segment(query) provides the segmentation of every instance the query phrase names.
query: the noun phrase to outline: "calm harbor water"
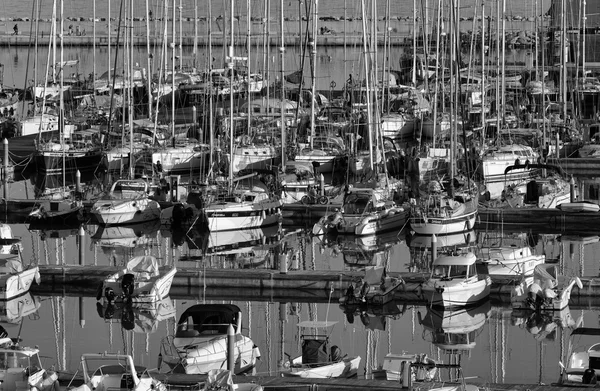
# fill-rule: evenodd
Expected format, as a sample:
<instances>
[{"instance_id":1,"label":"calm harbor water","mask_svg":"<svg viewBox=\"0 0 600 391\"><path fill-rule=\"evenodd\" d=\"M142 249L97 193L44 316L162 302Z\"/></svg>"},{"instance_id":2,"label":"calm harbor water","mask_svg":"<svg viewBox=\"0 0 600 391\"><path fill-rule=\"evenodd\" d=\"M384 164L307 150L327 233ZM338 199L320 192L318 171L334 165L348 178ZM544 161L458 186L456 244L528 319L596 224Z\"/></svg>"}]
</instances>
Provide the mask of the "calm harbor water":
<instances>
[{"instance_id":1,"label":"calm harbor water","mask_svg":"<svg viewBox=\"0 0 600 391\"><path fill-rule=\"evenodd\" d=\"M320 47L318 51L315 81L317 89L326 91L330 89L341 90L350 73L355 77L364 73L362 48L353 46L344 51L344 47ZM35 50L28 51L26 47L7 47L0 51L0 64L4 64L4 85L19 88L32 85L34 80L33 67ZM68 69L68 74L75 73L87 78L94 70L94 64L98 77L108 69L108 48L104 47L97 48L95 54L91 47L67 47L64 51L64 60L78 60L78 64ZM259 72L271 80L278 80L280 76L279 54L274 55L268 59L268 73L262 53L252 54L251 72ZM301 66L303 53L296 47L286 48L284 69L286 75L299 70ZM530 64L532 55L529 49L506 49L506 62ZM412 48L395 47L389 54L388 59L391 69L399 67L401 56ZM223 48L214 48L213 53L213 68L225 68ZM134 47L134 61L142 66L146 64L146 48ZM200 48L198 55L198 69L207 69L207 48ZM305 70L305 87L310 89L310 62L307 56L304 62ZM183 47L184 65L191 64L193 60L191 47ZM36 54L41 64L45 64L48 56L48 48L39 48ZM161 67L157 50L151 67L156 70ZM42 81L45 74L45 65L41 65L37 75L38 83ZM122 49L119 49L117 63L122 65ZM111 56L112 63L117 49L113 49ZM464 54L463 61L468 63L468 55ZM171 69L169 63L167 70ZM122 69L121 65L117 69Z\"/></svg>"},{"instance_id":2,"label":"calm harbor water","mask_svg":"<svg viewBox=\"0 0 600 391\"><path fill-rule=\"evenodd\" d=\"M579 321L587 327L598 327L598 309L578 307L540 319L512 312L511 308L487 303L466 312L444 314L449 325L443 327L454 340L461 341L458 326L469 330L470 345L463 345L458 351L449 351L431 343L433 329L442 327L440 314L423 306L396 302L396 314L385 318L385 327L378 326L382 318L371 317L367 327L358 316L350 323L336 301L312 303L304 299L283 304L268 298L263 301L245 301L242 293L232 302L242 309L244 330L260 348L262 355L255 372L262 374L278 372L284 352L293 356L300 353L300 340L296 324L304 320L337 320L331 342L340 346L344 354L362 356L360 376L368 376L382 361L385 354L406 352L425 353L444 362L461 362L465 375L480 383L494 382L515 383L550 383L557 380L560 360L566 353L568 329L560 326ZM422 241L392 234L379 241L379 247L369 242L340 241L334 246L324 244L319 238L311 238L296 228L288 228L283 242L272 241L273 230L267 231L268 239L261 239L262 233L239 232L236 237L251 237L253 245L248 247L240 244L228 253L202 257L202 252L194 248L200 242L193 235L182 245L173 247L171 233L154 226L100 230L94 225L85 226L85 264L120 265L134 255L149 254L158 257L162 264L174 264L179 267L253 267L278 269L272 251L284 251L293 268L316 270L333 270L342 272L356 268L360 264L379 262L389 265L391 271L411 271L424 251ZM80 298L72 293L38 298L39 309L20 324L8 327L9 334L20 334L24 344L39 345L47 364L64 371L75 371L80 354L87 352L117 351L133 353L136 363L152 368L156 366L161 339L174 329L174 323L183 310L197 302L226 303L205 290L196 297L178 296L172 301L174 311L166 311L162 321L143 323L148 333L142 331L142 314L137 314L139 322L133 330L124 330L118 320L105 320L98 313L95 297ZM13 233L22 239L25 259L44 264L79 264L76 230L30 230L27 225L13 224ZM582 238L539 233L535 250L553 260L561 257L565 275L598 276L598 266L594 256L600 249L597 236ZM209 251L232 239L227 233L208 243ZM462 236L470 243L475 237Z\"/></svg>"}]
</instances>

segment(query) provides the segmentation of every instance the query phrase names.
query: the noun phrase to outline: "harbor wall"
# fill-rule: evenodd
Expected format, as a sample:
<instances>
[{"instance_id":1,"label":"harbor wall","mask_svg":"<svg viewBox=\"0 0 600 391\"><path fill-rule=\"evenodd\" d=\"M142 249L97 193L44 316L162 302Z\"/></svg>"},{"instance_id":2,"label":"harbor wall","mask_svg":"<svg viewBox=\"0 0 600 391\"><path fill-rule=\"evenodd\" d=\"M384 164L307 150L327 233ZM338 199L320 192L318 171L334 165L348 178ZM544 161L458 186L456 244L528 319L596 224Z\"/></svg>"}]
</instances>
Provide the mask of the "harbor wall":
<instances>
[{"instance_id":1,"label":"harbor wall","mask_svg":"<svg viewBox=\"0 0 600 391\"><path fill-rule=\"evenodd\" d=\"M109 21L105 19L96 19L96 23L90 18L72 18L63 22L63 44L71 46L93 46L95 41L96 46L123 44L124 26L120 26L117 20L110 20L110 29L111 33L109 38ZM12 20L0 20L0 28L4 25L4 31L0 30L0 46L26 46L33 45L37 34L37 45L49 45L52 40L52 23L47 20L38 22L37 26L25 18L16 18ZM197 42L198 46L206 46L210 43L215 46L229 45L230 32L225 28L223 19L214 19L211 24L205 19L198 19L197 30L193 18L180 21L176 20L176 45L193 46L195 32L198 31ZM319 21L317 46L325 46L362 45L363 39L362 20L341 20L337 18L326 18ZM378 45L382 45L387 41L393 46L412 45L414 26L412 18L393 17L388 20L377 21ZM151 45L161 44L163 40L164 24L162 20L156 19L149 21L133 19L133 46L145 46L148 42L146 28L147 23L150 31L149 40ZM250 28L250 45L260 45L281 46L280 25L275 22L268 23L268 33L265 32L266 26L262 21L252 21ZM286 20L284 27L284 46L298 46L306 40L307 22L298 20ZM514 17L506 22L506 32L515 36L534 31L536 24L534 18L524 18ZM236 46L248 46L248 28L246 20L238 19L234 25ZM465 19L460 21L460 31L466 34L480 30L481 22ZM172 23L168 21L167 42L172 41L171 34ZM485 30L495 38L496 27ZM13 28L16 24L19 33L14 34ZM421 29L417 26L417 35L421 35ZM436 36L430 32L430 37ZM56 35L58 42L60 36Z\"/></svg>"}]
</instances>

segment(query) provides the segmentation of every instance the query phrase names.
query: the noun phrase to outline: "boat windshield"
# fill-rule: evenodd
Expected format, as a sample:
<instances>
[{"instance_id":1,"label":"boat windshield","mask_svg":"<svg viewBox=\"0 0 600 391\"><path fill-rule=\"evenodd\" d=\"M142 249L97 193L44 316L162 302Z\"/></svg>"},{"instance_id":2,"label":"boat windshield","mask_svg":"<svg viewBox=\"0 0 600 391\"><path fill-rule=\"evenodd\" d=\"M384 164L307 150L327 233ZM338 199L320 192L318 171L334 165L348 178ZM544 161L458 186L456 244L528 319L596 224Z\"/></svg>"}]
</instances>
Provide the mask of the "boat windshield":
<instances>
[{"instance_id":1,"label":"boat windshield","mask_svg":"<svg viewBox=\"0 0 600 391\"><path fill-rule=\"evenodd\" d=\"M465 265L437 265L434 269L432 273L433 278L444 279L463 278L467 278L469 266Z\"/></svg>"},{"instance_id":2,"label":"boat windshield","mask_svg":"<svg viewBox=\"0 0 600 391\"><path fill-rule=\"evenodd\" d=\"M351 214L362 214L369 211L370 199L369 197L360 196L355 194L350 194L347 198L342 208L344 213Z\"/></svg>"},{"instance_id":3,"label":"boat windshield","mask_svg":"<svg viewBox=\"0 0 600 391\"><path fill-rule=\"evenodd\" d=\"M24 354L20 354L17 352L2 352L0 355L0 370L6 370L16 368L27 368L31 367L33 369L30 373L34 373L38 371L42 368L39 357L37 354L30 357Z\"/></svg>"}]
</instances>

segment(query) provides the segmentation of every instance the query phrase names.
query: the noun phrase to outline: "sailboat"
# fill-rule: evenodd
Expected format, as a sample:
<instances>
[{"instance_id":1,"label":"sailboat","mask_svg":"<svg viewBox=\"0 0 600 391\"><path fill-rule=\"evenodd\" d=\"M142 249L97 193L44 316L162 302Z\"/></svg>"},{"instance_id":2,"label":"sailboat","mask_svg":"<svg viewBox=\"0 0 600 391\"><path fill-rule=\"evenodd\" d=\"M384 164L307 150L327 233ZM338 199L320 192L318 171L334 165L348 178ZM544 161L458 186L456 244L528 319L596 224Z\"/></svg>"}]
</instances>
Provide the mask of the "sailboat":
<instances>
[{"instance_id":1,"label":"sailboat","mask_svg":"<svg viewBox=\"0 0 600 391\"><path fill-rule=\"evenodd\" d=\"M208 228L210 232L263 227L276 224L280 221L282 201L280 197L274 194L268 186L253 174L234 178L234 156L235 152L234 121L234 91L230 88L229 123L229 146L230 160L226 194L213 195L209 198L204 209L204 213L208 224ZM240 58L234 56L234 30L232 24L228 59L232 67L235 60ZM231 23L233 24L234 1L231 0ZM282 121L282 128L286 125ZM282 110L280 114L284 115Z\"/></svg>"},{"instance_id":2,"label":"sailboat","mask_svg":"<svg viewBox=\"0 0 600 391\"><path fill-rule=\"evenodd\" d=\"M451 120L449 159L450 164L449 181L437 179L421 184L418 179L414 181L412 187L413 193L410 222L411 229L418 234L432 235L457 233L471 230L474 226L478 210L478 193L477 188L469 178L470 172L465 178L457 176L457 169L456 165L458 145L458 122L459 105L456 99L451 99L453 106L451 111L455 114ZM457 82L450 85L450 96L457 96L456 86L460 81L461 76L458 70L458 53L455 53L455 45L451 44L451 56L453 64L450 68L451 79L455 78ZM458 39L456 34L451 34L452 41Z\"/></svg>"}]
</instances>

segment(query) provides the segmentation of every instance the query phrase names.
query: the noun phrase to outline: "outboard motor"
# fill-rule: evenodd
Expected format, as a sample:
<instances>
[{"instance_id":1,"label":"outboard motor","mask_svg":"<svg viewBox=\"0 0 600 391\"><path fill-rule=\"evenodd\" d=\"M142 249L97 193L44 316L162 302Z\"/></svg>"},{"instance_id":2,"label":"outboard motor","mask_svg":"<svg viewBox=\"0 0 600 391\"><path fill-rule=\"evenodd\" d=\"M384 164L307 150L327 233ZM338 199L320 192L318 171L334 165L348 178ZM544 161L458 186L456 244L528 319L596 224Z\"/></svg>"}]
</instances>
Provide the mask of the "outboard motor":
<instances>
[{"instance_id":1,"label":"outboard motor","mask_svg":"<svg viewBox=\"0 0 600 391\"><path fill-rule=\"evenodd\" d=\"M111 287L106 287L105 290L104 294L108 302L111 303L115 300L116 295L114 291Z\"/></svg>"},{"instance_id":2,"label":"outboard motor","mask_svg":"<svg viewBox=\"0 0 600 391\"><path fill-rule=\"evenodd\" d=\"M124 330L133 330L135 326L135 318L133 308L131 304L132 303L127 303L123 306L121 316L121 324Z\"/></svg>"},{"instance_id":3,"label":"outboard motor","mask_svg":"<svg viewBox=\"0 0 600 391\"><path fill-rule=\"evenodd\" d=\"M595 370L591 368L587 368L584 372L583 376L582 377L582 384L596 384L597 380L595 372Z\"/></svg>"},{"instance_id":4,"label":"outboard motor","mask_svg":"<svg viewBox=\"0 0 600 391\"><path fill-rule=\"evenodd\" d=\"M134 288L135 277L134 274L128 273L124 275L123 276L121 282L121 286L123 293L126 297L130 297L133 294Z\"/></svg>"}]
</instances>

